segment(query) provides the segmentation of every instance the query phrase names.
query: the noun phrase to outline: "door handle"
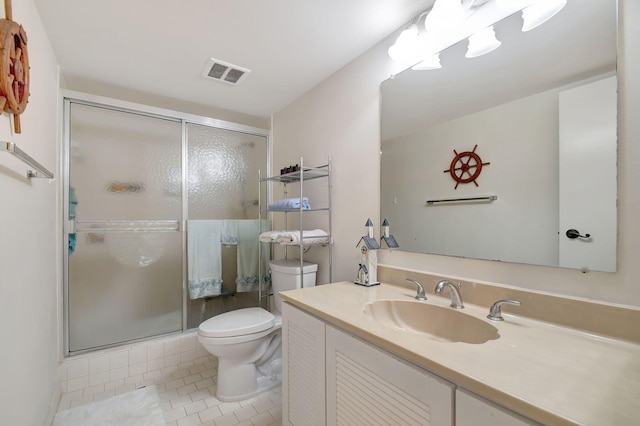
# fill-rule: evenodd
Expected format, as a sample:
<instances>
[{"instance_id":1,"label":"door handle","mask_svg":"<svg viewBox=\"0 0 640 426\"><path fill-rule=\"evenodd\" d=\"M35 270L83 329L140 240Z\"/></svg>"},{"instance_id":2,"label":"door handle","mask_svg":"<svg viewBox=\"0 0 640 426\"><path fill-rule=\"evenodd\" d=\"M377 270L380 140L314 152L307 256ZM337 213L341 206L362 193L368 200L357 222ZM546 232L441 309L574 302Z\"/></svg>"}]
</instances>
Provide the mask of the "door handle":
<instances>
[{"instance_id":1,"label":"door handle","mask_svg":"<svg viewBox=\"0 0 640 426\"><path fill-rule=\"evenodd\" d=\"M581 238L586 239L590 238L590 234L581 235L580 232L575 229L570 229L566 231L566 236L571 239Z\"/></svg>"}]
</instances>

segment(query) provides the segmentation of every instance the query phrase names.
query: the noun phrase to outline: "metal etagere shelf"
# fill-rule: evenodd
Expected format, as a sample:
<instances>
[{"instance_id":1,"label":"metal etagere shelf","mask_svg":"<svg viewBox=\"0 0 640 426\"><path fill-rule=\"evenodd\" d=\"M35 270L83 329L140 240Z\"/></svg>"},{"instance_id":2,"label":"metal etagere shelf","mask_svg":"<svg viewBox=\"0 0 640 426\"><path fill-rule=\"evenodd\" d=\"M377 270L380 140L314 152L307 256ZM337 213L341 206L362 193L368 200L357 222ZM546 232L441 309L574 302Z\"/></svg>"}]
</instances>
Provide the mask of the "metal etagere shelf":
<instances>
[{"instance_id":1,"label":"metal etagere shelf","mask_svg":"<svg viewBox=\"0 0 640 426\"><path fill-rule=\"evenodd\" d=\"M283 245L286 259L288 257L290 248L296 249L299 255L301 280L303 279L304 254L310 247L322 246L327 248L329 282L332 282L332 247L333 243L332 224L332 207L331 192L332 188L331 177L331 157L329 156L326 164L314 167L305 166L303 156L299 161L299 170L285 174L263 177L259 170L259 196L258 205L260 224L260 233L265 232L263 219L267 219L271 225L272 214L284 214L284 229L289 230L289 214L297 215L297 225L300 232L298 244L289 244ZM327 215L328 235L327 244L308 243L309 239L303 235L305 216L315 212L323 212ZM305 183L317 179L327 179L326 206L305 209L302 201L305 196ZM294 189L295 193L294 198L300 197L300 207L293 209L284 209L272 210L268 209L272 183L279 183L283 185L284 198L289 198L289 185L295 185ZM268 305L266 302L271 295L269 291L265 292L261 284L259 294L260 306ZM261 261L258 276L263 277L262 265ZM262 243L260 246L260 259L262 259ZM266 185L264 193L262 184ZM264 200L262 194L267 194Z\"/></svg>"}]
</instances>

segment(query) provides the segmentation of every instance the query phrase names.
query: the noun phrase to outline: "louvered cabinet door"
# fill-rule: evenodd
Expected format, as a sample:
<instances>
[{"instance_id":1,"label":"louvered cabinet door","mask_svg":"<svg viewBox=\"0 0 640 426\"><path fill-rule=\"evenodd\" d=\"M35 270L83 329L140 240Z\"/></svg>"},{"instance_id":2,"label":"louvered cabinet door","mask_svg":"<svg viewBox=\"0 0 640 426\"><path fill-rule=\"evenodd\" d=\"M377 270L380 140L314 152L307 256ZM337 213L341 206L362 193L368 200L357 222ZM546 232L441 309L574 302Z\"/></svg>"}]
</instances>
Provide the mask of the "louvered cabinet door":
<instances>
[{"instance_id":1,"label":"louvered cabinet door","mask_svg":"<svg viewBox=\"0 0 640 426\"><path fill-rule=\"evenodd\" d=\"M282 327L283 341L282 351L283 363L283 425L308 426L325 426L325 323L318 319L284 302L282 312L283 323Z\"/></svg>"},{"instance_id":2,"label":"louvered cabinet door","mask_svg":"<svg viewBox=\"0 0 640 426\"><path fill-rule=\"evenodd\" d=\"M456 426L541 426L540 424L519 415L474 394L459 388L456 391Z\"/></svg>"},{"instance_id":3,"label":"louvered cabinet door","mask_svg":"<svg viewBox=\"0 0 640 426\"><path fill-rule=\"evenodd\" d=\"M326 327L327 425L365 425L370 426L433 425L437 426L453 425L453 402L455 386L431 374L370 345L331 326Z\"/></svg>"}]
</instances>

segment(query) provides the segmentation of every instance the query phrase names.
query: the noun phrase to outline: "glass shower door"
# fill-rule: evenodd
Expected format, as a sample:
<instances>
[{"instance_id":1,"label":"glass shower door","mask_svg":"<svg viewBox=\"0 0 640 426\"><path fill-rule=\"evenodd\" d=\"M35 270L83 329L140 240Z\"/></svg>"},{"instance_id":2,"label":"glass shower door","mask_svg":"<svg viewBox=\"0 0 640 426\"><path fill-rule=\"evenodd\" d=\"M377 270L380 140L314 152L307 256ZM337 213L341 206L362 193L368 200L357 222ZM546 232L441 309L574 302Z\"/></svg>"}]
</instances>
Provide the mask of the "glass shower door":
<instances>
[{"instance_id":1,"label":"glass shower door","mask_svg":"<svg viewBox=\"0 0 640 426\"><path fill-rule=\"evenodd\" d=\"M68 351L76 352L182 330L183 288L183 235L180 227L182 215L182 125L180 121L105 108L81 103L69 102L66 107L69 114L68 145L69 171L68 206L69 225L64 236L69 238L67 270L67 293Z\"/></svg>"},{"instance_id":2,"label":"glass shower door","mask_svg":"<svg viewBox=\"0 0 640 426\"><path fill-rule=\"evenodd\" d=\"M267 156L267 137L192 123L186 125L187 145L187 217L189 225L189 235L193 235L193 222L212 222L223 223L230 228L214 243L220 246L215 250L219 256L221 285L220 293L211 297L187 298L187 329L195 328L206 319L221 313L241 308L258 306L258 287L238 285L242 281L243 269L242 259L249 257L243 249L250 243L246 239L238 244L238 235L255 226L255 271L257 275L257 251L259 228L258 223L258 170L266 168ZM268 256L268 248L264 248L263 257Z\"/></svg>"}]
</instances>

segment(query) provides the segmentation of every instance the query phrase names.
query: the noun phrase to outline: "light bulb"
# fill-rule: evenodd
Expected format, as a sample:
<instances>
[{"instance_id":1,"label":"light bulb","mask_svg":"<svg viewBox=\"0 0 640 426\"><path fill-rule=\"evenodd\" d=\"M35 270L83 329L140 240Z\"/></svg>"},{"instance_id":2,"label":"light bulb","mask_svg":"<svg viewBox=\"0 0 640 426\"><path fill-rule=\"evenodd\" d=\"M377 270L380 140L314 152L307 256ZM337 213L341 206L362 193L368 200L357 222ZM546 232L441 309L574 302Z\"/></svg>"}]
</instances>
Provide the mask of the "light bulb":
<instances>
[{"instance_id":1,"label":"light bulb","mask_svg":"<svg viewBox=\"0 0 640 426\"><path fill-rule=\"evenodd\" d=\"M389 47L388 52L389 56L394 60L401 63L414 63L419 60L420 38L418 27L415 25L411 25L400 34L393 45Z\"/></svg>"},{"instance_id":2,"label":"light bulb","mask_svg":"<svg viewBox=\"0 0 640 426\"><path fill-rule=\"evenodd\" d=\"M489 26L481 30L469 37L469 43L467 52L465 56L468 58L472 58L484 55L498 48L502 43L496 38L493 26Z\"/></svg>"},{"instance_id":3,"label":"light bulb","mask_svg":"<svg viewBox=\"0 0 640 426\"><path fill-rule=\"evenodd\" d=\"M545 22L555 15L566 5L567 1L565 0L538 0L537 2L522 10L523 25L522 30L524 32L532 30Z\"/></svg>"}]
</instances>

